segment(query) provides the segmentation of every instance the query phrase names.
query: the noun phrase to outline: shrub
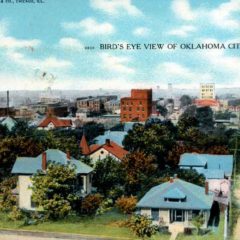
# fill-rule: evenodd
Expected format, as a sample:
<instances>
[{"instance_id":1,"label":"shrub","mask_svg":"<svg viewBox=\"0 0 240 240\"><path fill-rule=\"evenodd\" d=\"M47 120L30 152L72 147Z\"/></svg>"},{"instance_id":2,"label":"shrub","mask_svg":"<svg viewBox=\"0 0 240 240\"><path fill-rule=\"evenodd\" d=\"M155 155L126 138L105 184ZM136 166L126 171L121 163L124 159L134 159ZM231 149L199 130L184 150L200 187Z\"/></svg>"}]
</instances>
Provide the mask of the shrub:
<instances>
[{"instance_id":1,"label":"shrub","mask_svg":"<svg viewBox=\"0 0 240 240\"><path fill-rule=\"evenodd\" d=\"M123 197L118 198L116 202L116 206L119 210L125 214L131 214L134 210L136 207L137 202L137 198L134 196L127 197L121 196Z\"/></svg>"},{"instance_id":2,"label":"shrub","mask_svg":"<svg viewBox=\"0 0 240 240\"><path fill-rule=\"evenodd\" d=\"M7 212L12 210L13 208L16 204L16 199L13 195L11 189L5 188L3 193L2 196L2 200L0 204L0 210L3 211Z\"/></svg>"},{"instance_id":3,"label":"shrub","mask_svg":"<svg viewBox=\"0 0 240 240\"><path fill-rule=\"evenodd\" d=\"M23 218L23 214L20 209L15 206L11 209L13 210L8 214L8 218L13 221L21 220Z\"/></svg>"},{"instance_id":4,"label":"shrub","mask_svg":"<svg viewBox=\"0 0 240 240\"><path fill-rule=\"evenodd\" d=\"M97 210L96 215L100 215L105 213L106 212L111 210L113 206L113 200L108 198L108 199L103 200L100 205L98 209Z\"/></svg>"},{"instance_id":5,"label":"shrub","mask_svg":"<svg viewBox=\"0 0 240 240\"><path fill-rule=\"evenodd\" d=\"M149 238L153 235L158 231L158 226L152 224L152 223L151 219L146 216L140 215L133 215L130 220L128 224L128 225L134 234L138 237L144 239L147 237Z\"/></svg>"},{"instance_id":6,"label":"shrub","mask_svg":"<svg viewBox=\"0 0 240 240\"><path fill-rule=\"evenodd\" d=\"M96 212L103 200L103 196L99 194L91 194L87 196L82 200L81 211L84 214L95 214Z\"/></svg>"}]
</instances>

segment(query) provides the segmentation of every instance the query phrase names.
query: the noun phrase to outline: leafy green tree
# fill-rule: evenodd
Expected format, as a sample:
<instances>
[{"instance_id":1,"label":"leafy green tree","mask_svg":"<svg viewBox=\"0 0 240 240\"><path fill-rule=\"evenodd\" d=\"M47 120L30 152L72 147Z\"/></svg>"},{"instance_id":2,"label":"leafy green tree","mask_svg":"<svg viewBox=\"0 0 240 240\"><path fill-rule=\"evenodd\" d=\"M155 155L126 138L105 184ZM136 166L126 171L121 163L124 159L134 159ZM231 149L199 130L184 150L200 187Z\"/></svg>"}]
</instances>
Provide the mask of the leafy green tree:
<instances>
[{"instance_id":1,"label":"leafy green tree","mask_svg":"<svg viewBox=\"0 0 240 240\"><path fill-rule=\"evenodd\" d=\"M51 219L55 220L63 218L69 214L72 209L72 204L76 199L74 192L74 183L76 180L76 174L75 170L72 166L68 165L64 165L53 163L48 165L46 172L40 171L32 177L32 182L33 184L32 189L33 193L32 197L34 202L39 206L39 209L43 208L46 219Z\"/></svg>"},{"instance_id":2,"label":"leafy green tree","mask_svg":"<svg viewBox=\"0 0 240 240\"><path fill-rule=\"evenodd\" d=\"M192 100L190 96L188 95L182 95L180 99L180 101L181 105L179 106L183 107L188 106L192 104Z\"/></svg>"},{"instance_id":3,"label":"leafy green tree","mask_svg":"<svg viewBox=\"0 0 240 240\"><path fill-rule=\"evenodd\" d=\"M213 112L211 108L209 107L200 107L202 108L197 108L196 113L196 119L198 120L200 127L205 128L212 128L214 123L213 120Z\"/></svg>"},{"instance_id":4,"label":"leafy green tree","mask_svg":"<svg viewBox=\"0 0 240 240\"><path fill-rule=\"evenodd\" d=\"M23 156L34 157L41 153L43 150L43 146L39 142L35 142L32 138L28 138L23 136L17 136L13 137L7 137L1 140L0 143L0 168L2 175L0 178L9 175L15 161L18 156Z\"/></svg>"},{"instance_id":5,"label":"leafy green tree","mask_svg":"<svg viewBox=\"0 0 240 240\"><path fill-rule=\"evenodd\" d=\"M4 125L0 124L0 139L1 139L9 135L9 131L6 125Z\"/></svg>"},{"instance_id":6,"label":"leafy green tree","mask_svg":"<svg viewBox=\"0 0 240 240\"><path fill-rule=\"evenodd\" d=\"M158 104L157 109L162 116L164 117L168 114L168 110L166 109L167 108L161 105L159 105Z\"/></svg>"},{"instance_id":7,"label":"leafy green tree","mask_svg":"<svg viewBox=\"0 0 240 240\"><path fill-rule=\"evenodd\" d=\"M158 230L158 226L152 224L152 220L146 216L140 215L133 215L130 220L128 224L128 225L134 234L138 237L142 239L150 238L151 237L156 234Z\"/></svg>"},{"instance_id":8,"label":"leafy green tree","mask_svg":"<svg viewBox=\"0 0 240 240\"><path fill-rule=\"evenodd\" d=\"M152 124L144 126L139 124L136 124L132 130L130 130L124 139L123 144L126 149L132 152L135 151L141 151L147 154L148 155L152 155L156 158L156 163L158 164L160 169L165 167L164 166L164 161L165 161L164 157L168 151L171 147L174 141L174 134L170 131L168 126L163 124Z\"/></svg>"},{"instance_id":9,"label":"leafy green tree","mask_svg":"<svg viewBox=\"0 0 240 240\"><path fill-rule=\"evenodd\" d=\"M97 188L98 192L99 192L106 196L113 190L118 187L123 185L124 181L124 172L120 162L116 161L116 160L109 156L104 159L100 160L97 161L95 167L95 173L93 179L93 186Z\"/></svg>"},{"instance_id":10,"label":"leafy green tree","mask_svg":"<svg viewBox=\"0 0 240 240\"><path fill-rule=\"evenodd\" d=\"M126 181L125 185L126 189L126 192L131 195L131 194L135 195L136 194L143 189L145 185L149 184L151 177L155 175L157 171L157 167L155 163L154 164L155 159L154 156L145 154L145 153L140 151L136 151L127 155L121 162L125 173L126 173Z\"/></svg>"}]
</instances>

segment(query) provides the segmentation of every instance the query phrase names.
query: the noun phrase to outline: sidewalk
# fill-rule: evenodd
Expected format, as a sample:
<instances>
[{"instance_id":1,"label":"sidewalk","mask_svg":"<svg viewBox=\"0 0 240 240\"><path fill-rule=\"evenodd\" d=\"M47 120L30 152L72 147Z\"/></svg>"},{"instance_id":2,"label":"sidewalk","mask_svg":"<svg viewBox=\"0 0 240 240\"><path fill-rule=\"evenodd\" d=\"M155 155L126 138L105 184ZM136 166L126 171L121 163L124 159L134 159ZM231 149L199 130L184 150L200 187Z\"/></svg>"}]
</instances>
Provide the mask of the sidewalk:
<instances>
[{"instance_id":1,"label":"sidewalk","mask_svg":"<svg viewBox=\"0 0 240 240\"><path fill-rule=\"evenodd\" d=\"M73 239L84 240L119 240L124 238L113 238L105 237L89 236L77 234L54 233L44 232L27 231L17 230L0 230L0 240L29 240L27 239L32 240L34 239L39 240L54 240L52 239L64 240L69 239L69 240ZM129 238L125 238L126 240Z\"/></svg>"}]
</instances>

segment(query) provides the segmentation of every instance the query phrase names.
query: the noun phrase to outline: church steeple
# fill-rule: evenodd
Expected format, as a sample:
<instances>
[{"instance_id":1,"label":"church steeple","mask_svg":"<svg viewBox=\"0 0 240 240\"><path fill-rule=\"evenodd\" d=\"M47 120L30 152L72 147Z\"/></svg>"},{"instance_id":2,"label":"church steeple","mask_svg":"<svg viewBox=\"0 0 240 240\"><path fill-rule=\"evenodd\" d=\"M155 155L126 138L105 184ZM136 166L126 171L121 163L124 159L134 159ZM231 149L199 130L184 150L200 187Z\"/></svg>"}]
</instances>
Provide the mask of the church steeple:
<instances>
[{"instance_id":1,"label":"church steeple","mask_svg":"<svg viewBox=\"0 0 240 240\"><path fill-rule=\"evenodd\" d=\"M80 142L80 147L83 155L88 155L90 152L90 148L89 147L84 133L83 132L82 138Z\"/></svg>"}]
</instances>

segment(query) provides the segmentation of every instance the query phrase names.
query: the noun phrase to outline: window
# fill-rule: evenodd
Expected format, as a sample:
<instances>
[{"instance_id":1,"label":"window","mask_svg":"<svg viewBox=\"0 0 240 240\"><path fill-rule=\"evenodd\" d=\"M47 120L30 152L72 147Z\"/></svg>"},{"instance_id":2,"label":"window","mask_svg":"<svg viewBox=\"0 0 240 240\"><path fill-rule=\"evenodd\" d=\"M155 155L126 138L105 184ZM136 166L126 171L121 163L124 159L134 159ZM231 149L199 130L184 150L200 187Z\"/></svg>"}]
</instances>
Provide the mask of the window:
<instances>
[{"instance_id":1,"label":"window","mask_svg":"<svg viewBox=\"0 0 240 240\"><path fill-rule=\"evenodd\" d=\"M144 111L145 110L143 106L142 111Z\"/></svg>"},{"instance_id":2,"label":"window","mask_svg":"<svg viewBox=\"0 0 240 240\"><path fill-rule=\"evenodd\" d=\"M159 209L154 209L156 208L152 209L151 210L151 218L155 221L159 221Z\"/></svg>"},{"instance_id":3,"label":"window","mask_svg":"<svg viewBox=\"0 0 240 240\"><path fill-rule=\"evenodd\" d=\"M140 101L139 104L142 105L142 101Z\"/></svg>"},{"instance_id":4,"label":"window","mask_svg":"<svg viewBox=\"0 0 240 240\"><path fill-rule=\"evenodd\" d=\"M132 107L129 107L129 111L132 111Z\"/></svg>"}]
</instances>

